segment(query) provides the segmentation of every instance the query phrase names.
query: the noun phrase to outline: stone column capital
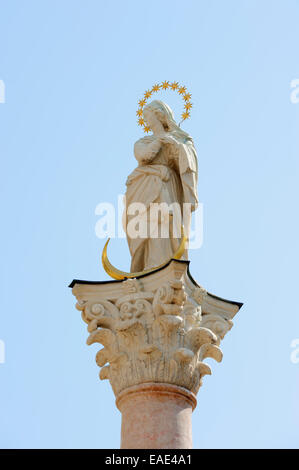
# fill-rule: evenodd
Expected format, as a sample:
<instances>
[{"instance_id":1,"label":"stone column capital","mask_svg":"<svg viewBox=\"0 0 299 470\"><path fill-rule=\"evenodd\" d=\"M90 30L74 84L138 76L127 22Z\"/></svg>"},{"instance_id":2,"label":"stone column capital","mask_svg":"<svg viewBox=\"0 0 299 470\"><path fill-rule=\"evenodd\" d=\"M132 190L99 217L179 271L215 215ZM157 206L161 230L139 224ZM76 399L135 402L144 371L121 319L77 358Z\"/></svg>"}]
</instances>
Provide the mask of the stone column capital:
<instances>
[{"instance_id":1,"label":"stone column capital","mask_svg":"<svg viewBox=\"0 0 299 470\"><path fill-rule=\"evenodd\" d=\"M212 295L194 281L189 272L189 263L185 261L171 260L169 264L164 268L138 278L119 281L92 282L75 280L70 284L77 299L77 307L82 313L82 318L87 324L89 335L86 344L101 343L104 347L96 354L96 362L101 367L100 378L109 380L116 396L119 401L124 390L142 384L152 383L167 384L183 388L196 395L205 375L211 374L211 369L204 361L208 356L220 362L223 356L219 346L224 336L232 326L232 319L242 305Z\"/></svg>"}]
</instances>

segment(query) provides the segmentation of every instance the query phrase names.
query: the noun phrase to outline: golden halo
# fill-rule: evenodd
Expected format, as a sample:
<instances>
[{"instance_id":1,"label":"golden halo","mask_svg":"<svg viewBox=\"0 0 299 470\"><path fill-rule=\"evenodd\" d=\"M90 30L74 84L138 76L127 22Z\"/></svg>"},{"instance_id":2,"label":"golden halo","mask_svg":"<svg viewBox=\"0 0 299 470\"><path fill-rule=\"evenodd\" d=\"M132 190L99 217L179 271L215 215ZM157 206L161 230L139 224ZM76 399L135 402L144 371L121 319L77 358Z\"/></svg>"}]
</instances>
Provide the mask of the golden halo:
<instances>
[{"instance_id":1,"label":"golden halo","mask_svg":"<svg viewBox=\"0 0 299 470\"><path fill-rule=\"evenodd\" d=\"M190 111L193 105L190 101L191 97L191 94L187 92L186 86L180 86L178 82L169 83L169 81L165 81L160 84L156 84L149 90L145 91L143 98L138 102L139 107L135 114L138 116L138 124L143 128L144 132L148 133L150 131L150 127L146 125L143 116L143 109L147 103L147 101L152 95L160 90L165 90L169 89L178 92L182 97L184 101L184 110L181 115L182 121L186 120L186 119L190 118Z\"/></svg>"}]
</instances>

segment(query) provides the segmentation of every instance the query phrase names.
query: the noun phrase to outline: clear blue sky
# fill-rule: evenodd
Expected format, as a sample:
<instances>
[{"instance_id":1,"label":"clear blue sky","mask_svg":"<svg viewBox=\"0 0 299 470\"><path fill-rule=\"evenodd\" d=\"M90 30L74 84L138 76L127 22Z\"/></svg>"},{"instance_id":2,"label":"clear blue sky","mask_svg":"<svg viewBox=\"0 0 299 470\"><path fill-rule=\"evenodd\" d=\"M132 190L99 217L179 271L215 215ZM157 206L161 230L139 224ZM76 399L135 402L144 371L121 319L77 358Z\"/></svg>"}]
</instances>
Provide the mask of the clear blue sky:
<instances>
[{"instance_id":1,"label":"clear blue sky","mask_svg":"<svg viewBox=\"0 0 299 470\"><path fill-rule=\"evenodd\" d=\"M6 362L0 365L0 447L118 448L119 444L120 418L109 383L99 381L95 356L98 346L86 346L87 333L68 285L73 278L103 280L107 278L98 260L104 243L95 236L95 207L100 202L116 202L117 195L124 191L126 177L134 167L133 144L143 133L136 123L136 103L146 89L163 80L176 80L185 84L193 95L194 108L191 120L183 126L194 138L199 154L199 195L204 207L204 242L201 249L191 252L191 272L198 282L214 294L245 303L223 343L223 364L212 363L213 375L206 378L198 396L198 406L193 415L194 447L299 447L299 365L291 362L291 341L299 337L298 282L299 104L290 103L290 81L299 78L299 0L122 1L71 0L17 1L0 1L0 78L6 84L6 102L0 105L1 200L1 293L0 337L6 344ZM126 241L115 239L111 246L111 261L127 270L130 262ZM170 101L164 96L177 114L182 110L179 98Z\"/></svg>"}]
</instances>

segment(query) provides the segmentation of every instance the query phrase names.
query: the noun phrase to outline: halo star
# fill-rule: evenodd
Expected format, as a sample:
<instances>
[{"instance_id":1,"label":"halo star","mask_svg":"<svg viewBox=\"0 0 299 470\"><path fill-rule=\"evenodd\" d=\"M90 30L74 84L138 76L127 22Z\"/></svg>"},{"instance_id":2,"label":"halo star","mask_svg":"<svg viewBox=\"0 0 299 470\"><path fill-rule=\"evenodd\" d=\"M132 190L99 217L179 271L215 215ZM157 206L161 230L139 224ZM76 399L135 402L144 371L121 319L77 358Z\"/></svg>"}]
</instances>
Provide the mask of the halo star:
<instances>
[{"instance_id":1,"label":"halo star","mask_svg":"<svg viewBox=\"0 0 299 470\"><path fill-rule=\"evenodd\" d=\"M191 98L191 94L189 93L188 93L184 95L183 98L186 102L187 101Z\"/></svg>"},{"instance_id":2,"label":"halo star","mask_svg":"<svg viewBox=\"0 0 299 470\"><path fill-rule=\"evenodd\" d=\"M186 110L190 110L192 108L193 104L190 102L186 102L184 106L184 107Z\"/></svg>"},{"instance_id":3,"label":"halo star","mask_svg":"<svg viewBox=\"0 0 299 470\"><path fill-rule=\"evenodd\" d=\"M181 116L183 120L188 119L190 117L190 113L187 111L183 113L182 114Z\"/></svg>"},{"instance_id":4,"label":"halo star","mask_svg":"<svg viewBox=\"0 0 299 470\"><path fill-rule=\"evenodd\" d=\"M178 82L173 82L171 85L171 89L175 91L177 88L178 90L179 85Z\"/></svg>"},{"instance_id":5,"label":"halo star","mask_svg":"<svg viewBox=\"0 0 299 470\"><path fill-rule=\"evenodd\" d=\"M160 85L159 84L155 84L154 86L153 84L152 91L152 92L156 92L160 90Z\"/></svg>"},{"instance_id":6,"label":"halo star","mask_svg":"<svg viewBox=\"0 0 299 470\"><path fill-rule=\"evenodd\" d=\"M138 103L141 108L144 107L145 103L146 105L146 100L144 99L141 100L140 99Z\"/></svg>"}]
</instances>

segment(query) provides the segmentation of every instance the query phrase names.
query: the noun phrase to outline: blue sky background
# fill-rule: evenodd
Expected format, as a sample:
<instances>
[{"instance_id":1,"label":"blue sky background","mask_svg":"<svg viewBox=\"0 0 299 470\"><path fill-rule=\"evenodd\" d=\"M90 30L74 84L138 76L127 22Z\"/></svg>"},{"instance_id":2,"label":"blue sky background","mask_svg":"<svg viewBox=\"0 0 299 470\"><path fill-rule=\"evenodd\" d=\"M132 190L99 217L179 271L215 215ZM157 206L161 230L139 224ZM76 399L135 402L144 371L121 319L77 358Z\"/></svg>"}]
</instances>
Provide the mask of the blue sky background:
<instances>
[{"instance_id":1,"label":"blue sky background","mask_svg":"<svg viewBox=\"0 0 299 470\"><path fill-rule=\"evenodd\" d=\"M192 94L194 106L191 118L183 127L194 137L199 157L199 195L204 207L204 242L202 248L190 254L192 276L213 294L245 303L222 345L224 356L222 364L212 363L213 375L206 378L198 396L198 406L193 415L194 448L299 447L299 365L291 362L291 341L299 336L298 287L299 104L290 101L290 81L299 78L299 0L136 1L57 0L31 1L0 1L0 77L6 84L6 103L0 105L1 203L1 292L0 337L6 344L6 362L0 365L0 447L118 448L120 438L120 418L109 383L99 381L95 356L98 346L86 346L87 333L68 285L72 279L103 280L108 279L98 260L104 243L95 236L95 206L101 202L116 202L118 194L124 192L126 177L135 165L132 147L143 131L135 124L137 101L146 89L163 80L176 80L186 85ZM112 262L125 270L129 268L130 260L126 241L114 239L110 248ZM182 106L179 97L165 93L162 98L172 106L177 118Z\"/></svg>"}]
</instances>

